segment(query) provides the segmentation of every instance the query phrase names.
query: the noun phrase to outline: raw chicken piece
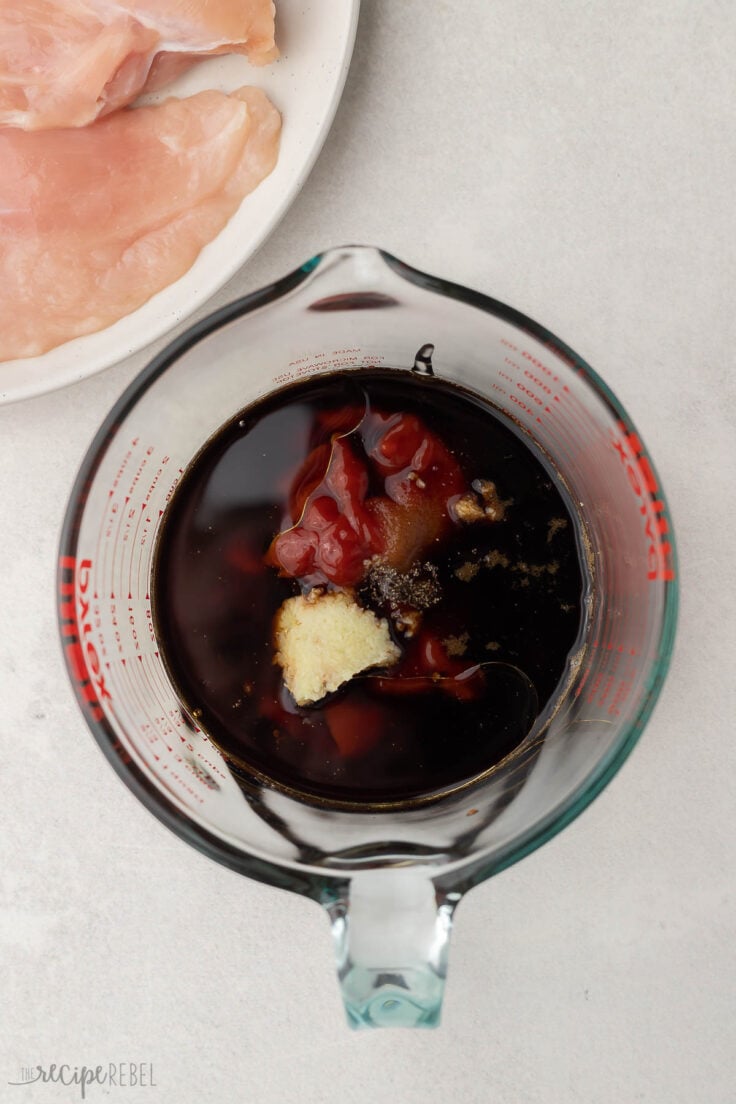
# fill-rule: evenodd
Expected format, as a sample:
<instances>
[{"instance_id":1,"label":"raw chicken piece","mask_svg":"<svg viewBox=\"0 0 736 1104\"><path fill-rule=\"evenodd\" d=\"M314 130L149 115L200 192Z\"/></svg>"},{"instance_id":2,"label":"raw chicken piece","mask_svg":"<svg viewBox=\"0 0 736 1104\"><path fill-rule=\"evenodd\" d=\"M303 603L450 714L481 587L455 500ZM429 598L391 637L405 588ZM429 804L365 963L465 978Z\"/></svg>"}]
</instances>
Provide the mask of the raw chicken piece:
<instances>
[{"instance_id":1,"label":"raw chicken piece","mask_svg":"<svg viewBox=\"0 0 736 1104\"><path fill-rule=\"evenodd\" d=\"M277 157L281 122L279 114L261 90L244 87L229 95L209 90L183 100L170 99L157 106L121 111L86 128L32 133L9 129L0 132L0 346L0 360L37 355L76 336L102 329L132 311L188 270L204 245L216 236L248 193L273 170Z\"/></svg>"},{"instance_id":2,"label":"raw chicken piece","mask_svg":"<svg viewBox=\"0 0 736 1104\"><path fill-rule=\"evenodd\" d=\"M115 6L131 14L143 25L154 28L162 38L162 48L176 51L190 48L196 52L220 53L233 51L247 53L251 61L261 65L273 60L279 55L274 42L274 0L121 0Z\"/></svg>"},{"instance_id":3,"label":"raw chicken piece","mask_svg":"<svg viewBox=\"0 0 736 1104\"><path fill-rule=\"evenodd\" d=\"M255 64L263 64L279 56L274 41L274 6L272 0L57 0L17 0L12 6L0 0L0 126L12 126L30 130L85 125L99 116L132 102L140 93L160 87L201 57L228 52L243 52Z\"/></svg>"},{"instance_id":4,"label":"raw chicken piece","mask_svg":"<svg viewBox=\"0 0 736 1104\"><path fill-rule=\"evenodd\" d=\"M63 4L52 0L23 0L18 4L0 8L0 126L14 126L32 129L47 127L85 125L103 111L131 101L143 88L153 56L159 48L159 35L122 11L86 0L67 0Z\"/></svg>"}]
</instances>

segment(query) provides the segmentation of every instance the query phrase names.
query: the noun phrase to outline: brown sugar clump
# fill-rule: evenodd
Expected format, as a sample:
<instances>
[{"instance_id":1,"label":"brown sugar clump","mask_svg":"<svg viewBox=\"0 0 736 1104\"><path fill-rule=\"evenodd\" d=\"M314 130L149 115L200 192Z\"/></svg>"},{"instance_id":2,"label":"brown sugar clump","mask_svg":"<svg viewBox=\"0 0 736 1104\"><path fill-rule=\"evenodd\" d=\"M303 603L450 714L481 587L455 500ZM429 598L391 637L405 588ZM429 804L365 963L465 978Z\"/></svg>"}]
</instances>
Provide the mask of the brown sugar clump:
<instances>
[{"instance_id":1,"label":"brown sugar clump","mask_svg":"<svg viewBox=\"0 0 736 1104\"><path fill-rule=\"evenodd\" d=\"M449 657L459 657L465 654L470 640L469 632L464 632L458 636L447 636L442 642Z\"/></svg>"},{"instance_id":2,"label":"brown sugar clump","mask_svg":"<svg viewBox=\"0 0 736 1104\"><path fill-rule=\"evenodd\" d=\"M471 485L472 490L460 496L451 506L451 511L454 515L455 519L467 524L483 521L502 521L505 516L505 510L508 503L503 501L499 496L495 485L492 481L485 479L475 479Z\"/></svg>"},{"instance_id":3,"label":"brown sugar clump","mask_svg":"<svg viewBox=\"0 0 736 1104\"><path fill-rule=\"evenodd\" d=\"M454 574L460 581L468 583L472 581L477 575L480 569L479 564L468 561L464 563L455 570Z\"/></svg>"},{"instance_id":4,"label":"brown sugar clump","mask_svg":"<svg viewBox=\"0 0 736 1104\"><path fill-rule=\"evenodd\" d=\"M497 550L491 550L484 558L485 565L490 569L499 566L506 569L510 563L509 557Z\"/></svg>"}]
</instances>

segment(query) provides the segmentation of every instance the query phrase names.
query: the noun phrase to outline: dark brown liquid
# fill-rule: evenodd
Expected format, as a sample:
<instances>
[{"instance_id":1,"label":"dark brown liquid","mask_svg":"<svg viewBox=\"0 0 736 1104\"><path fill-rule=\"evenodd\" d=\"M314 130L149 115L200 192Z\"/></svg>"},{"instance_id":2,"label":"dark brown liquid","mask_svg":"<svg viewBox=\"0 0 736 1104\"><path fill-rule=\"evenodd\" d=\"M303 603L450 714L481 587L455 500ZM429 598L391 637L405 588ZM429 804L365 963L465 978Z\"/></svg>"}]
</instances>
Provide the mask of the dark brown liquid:
<instances>
[{"instance_id":1,"label":"dark brown liquid","mask_svg":"<svg viewBox=\"0 0 736 1104\"><path fill-rule=\"evenodd\" d=\"M266 779L310 798L361 804L408 801L457 786L490 769L522 742L545 705L557 694L580 629L584 580L574 519L553 476L518 432L494 408L439 380L367 369L306 380L254 405L216 434L188 469L166 513L158 545L154 581L154 618L161 651L186 710L222 750L237 774ZM318 416L366 401L376 410L415 413L451 450L468 479L492 479L507 505L504 521L456 527L424 557L436 566L442 599L423 615L423 625L469 666L482 664L484 691L474 700L462 701L438 688L398 697L381 693L376 677L358 676L320 705L298 709L282 686L280 667L274 665L273 619L283 600L299 592L299 584L264 564L264 556L282 525L292 479L313 443ZM332 737L324 706L343 701L356 729L357 748L340 750ZM360 723L375 730L371 747L360 748Z\"/></svg>"}]
</instances>

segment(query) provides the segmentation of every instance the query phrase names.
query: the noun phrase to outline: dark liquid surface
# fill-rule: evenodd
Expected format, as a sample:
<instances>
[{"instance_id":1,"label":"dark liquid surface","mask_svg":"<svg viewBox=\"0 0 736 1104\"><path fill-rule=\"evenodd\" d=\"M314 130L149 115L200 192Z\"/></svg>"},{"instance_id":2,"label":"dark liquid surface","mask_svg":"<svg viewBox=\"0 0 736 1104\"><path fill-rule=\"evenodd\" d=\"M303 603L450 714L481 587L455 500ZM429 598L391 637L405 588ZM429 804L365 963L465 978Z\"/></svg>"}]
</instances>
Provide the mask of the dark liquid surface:
<instances>
[{"instance_id":1,"label":"dark liquid surface","mask_svg":"<svg viewBox=\"0 0 736 1104\"><path fill-rule=\"evenodd\" d=\"M154 619L159 645L184 706L239 771L321 800L363 804L406 801L452 788L491 768L520 744L547 703L556 695L579 632L584 584L574 520L551 474L517 433L490 406L439 380L368 369L304 381L252 406L211 440L186 472L163 519L154 571ZM319 421L328 413L368 402L374 410L415 413L448 446L469 481L490 478L507 504L503 521L456 526L422 557L434 564L442 598L423 614L422 630L430 632L468 669L481 664L483 693L464 701L437 688L400 696L381 692L379 679L366 674L353 679L321 704L298 708L283 687L280 668L274 664L273 620L282 602L301 591L297 580L281 577L263 558L283 524L293 477L314 443ZM334 704L352 736L334 741ZM407 644L393 627L395 641Z\"/></svg>"}]
</instances>

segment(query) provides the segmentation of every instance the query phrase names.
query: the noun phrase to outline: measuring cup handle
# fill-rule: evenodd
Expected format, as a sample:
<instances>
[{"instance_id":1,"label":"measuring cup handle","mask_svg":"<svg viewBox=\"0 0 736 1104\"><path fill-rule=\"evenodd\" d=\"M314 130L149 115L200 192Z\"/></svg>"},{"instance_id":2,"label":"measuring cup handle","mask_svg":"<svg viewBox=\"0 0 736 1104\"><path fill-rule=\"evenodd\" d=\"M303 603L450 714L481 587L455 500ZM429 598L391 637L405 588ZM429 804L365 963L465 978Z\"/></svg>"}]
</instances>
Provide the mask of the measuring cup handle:
<instances>
[{"instance_id":1,"label":"measuring cup handle","mask_svg":"<svg viewBox=\"0 0 736 1104\"><path fill-rule=\"evenodd\" d=\"M444 989L452 916L460 895L438 891L426 872L403 868L359 872L340 890L324 891L322 902L330 917L337 961L337 970L349 1024L354 1028L391 1026L432 1027L439 1023Z\"/></svg>"}]
</instances>

